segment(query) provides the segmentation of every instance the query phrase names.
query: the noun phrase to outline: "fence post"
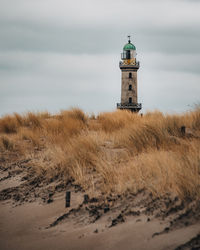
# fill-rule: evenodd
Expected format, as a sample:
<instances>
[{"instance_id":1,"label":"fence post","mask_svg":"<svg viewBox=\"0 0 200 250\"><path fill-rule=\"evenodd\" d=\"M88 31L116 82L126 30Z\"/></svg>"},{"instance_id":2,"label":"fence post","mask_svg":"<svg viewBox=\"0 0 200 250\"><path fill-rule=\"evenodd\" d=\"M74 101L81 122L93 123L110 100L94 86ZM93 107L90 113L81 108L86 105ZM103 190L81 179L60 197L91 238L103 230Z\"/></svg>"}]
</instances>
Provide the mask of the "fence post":
<instances>
[{"instance_id":1,"label":"fence post","mask_svg":"<svg viewBox=\"0 0 200 250\"><path fill-rule=\"evenodd\" d=\"M181 133L184 137L186 132L186 127L185 126L181 126Z\"/></svg>"},{"instance_id":2,"label":"fence post","mask_svg":"<svg viewBox=\"0 0 200 250\"><path fill-rule=\"evenodd\" d=\"M66 193L66 200L65 207L70 207L70 203L71 193L72 192L68 191Z\"/></svg>"},{"instance_id":3,"label":"fence post","mask_svg":"<svg viewBox=\"0 0 200 250\"><path fill-rule=\"evenodd\" d=\"M86 193L84 196L84 202L82 203L87 204L89 201L89 197Z\"/></svg>"}]
</instances>

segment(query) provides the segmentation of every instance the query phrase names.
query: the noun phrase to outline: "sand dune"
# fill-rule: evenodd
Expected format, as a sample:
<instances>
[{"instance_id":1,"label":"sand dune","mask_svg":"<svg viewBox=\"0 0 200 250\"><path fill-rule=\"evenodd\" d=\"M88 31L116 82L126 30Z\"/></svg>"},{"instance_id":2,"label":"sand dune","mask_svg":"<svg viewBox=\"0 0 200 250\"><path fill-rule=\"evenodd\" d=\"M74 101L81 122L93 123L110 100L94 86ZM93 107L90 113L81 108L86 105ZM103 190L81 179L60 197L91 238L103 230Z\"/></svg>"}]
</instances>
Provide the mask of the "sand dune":
<instances>
[{"instance_id":1,"label":"sand dune","mask_svg":"<svg viewBox=\"0 0 200 250\"><path fill-rule=\"evenodd\" d=\"M25 183L19 181L21 173L5 178L7 171L1 171L2 176L0 188L7 188L15 199L15 200L6 199L3 195L0 208L0 216L1 226L0 232L1 238L0 249L18 250L55 249L65 250L82 249L120 249L175 249L179 246L185 244L200 233L200 204L194 203L185 204L176 197L172 197L156 199L152 199L151 195L142 190L136 194L130 194L125 197L121 196L117 197L115 196L111 197L105 201L96 199L90 199L88 203L84 203L84 192L76 190L78 189L70 184L63 189L71 190L71 204L70 208L65 208L65 192L61 189L51 195L51 202L44 198L46 193L45 189L50 189L50 186L34 187L41 196L33 200L30 194L30 200L26 202L23 201L23 196L16 201L18 188ZM177 249L193 249L183 247ZM198 243L194 243L199 248L199 238ZM59 185L59 183L54 183L54 185Z\"/></svg>"},{"instance_id":2,"label":"sand dune","mask_svg":"<svg viewBox=\"0 0 200 250\"><path fill-rule=\"evenodd\" d=\"M0 249L5 250L64 250L83 249L100 250L104 249L117 250L132 249L141 250L145 249L166 250L200 249L200 131L200 109L180 115L165 115L159 112L147 113L143 117L128 112L118 111L90 117L77 108L69 111L63 111L56 115L52 115L48 113L36 114L30 112L23 116L18 114L4 117L0 119ZM71 203L69 208L65 206L65 198L66 192L71 192Z\"/></svg>"}]
</instances>

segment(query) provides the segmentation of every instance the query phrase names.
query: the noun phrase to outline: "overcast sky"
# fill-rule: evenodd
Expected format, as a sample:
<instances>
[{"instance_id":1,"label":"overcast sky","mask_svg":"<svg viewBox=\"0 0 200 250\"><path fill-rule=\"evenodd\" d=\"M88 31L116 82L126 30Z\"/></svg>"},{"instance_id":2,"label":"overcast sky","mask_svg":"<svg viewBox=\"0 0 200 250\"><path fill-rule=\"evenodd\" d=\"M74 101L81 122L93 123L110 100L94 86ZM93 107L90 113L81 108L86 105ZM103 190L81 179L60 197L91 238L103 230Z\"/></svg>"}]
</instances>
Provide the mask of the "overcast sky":
<instances>
[{"instance_id":1,"label":"overcast sky","mask_svg":"<svg viewBox=\"0 0 200 250\"><path fill-rule=\"evenodd\" d=\"M53 112L78 106L87 112L113 111L116 107L116 103L120 101L121 79L121 73L119 68L120 54L129 34L137 50L137 58L140 62L141 66L138 72L138 102L143 103L143 111L158 109L165 112L181 112L191 109L194 104L200 103L200 0L67 0L0 0L0 115L14 112L37 111L47 110Z\"/></svg>"}]
</instances>

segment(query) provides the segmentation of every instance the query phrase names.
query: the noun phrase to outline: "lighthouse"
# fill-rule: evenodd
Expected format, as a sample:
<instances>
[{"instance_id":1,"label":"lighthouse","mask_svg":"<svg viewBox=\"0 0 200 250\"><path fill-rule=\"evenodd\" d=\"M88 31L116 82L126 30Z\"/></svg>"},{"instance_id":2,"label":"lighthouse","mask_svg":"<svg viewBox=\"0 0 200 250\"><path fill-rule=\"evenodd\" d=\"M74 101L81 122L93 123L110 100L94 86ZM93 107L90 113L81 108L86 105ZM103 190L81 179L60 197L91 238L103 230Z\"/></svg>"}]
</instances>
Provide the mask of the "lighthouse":
<instances>
[{"instance_id":1,"label":"lighthouse","mask_svg":"<svg viewBox=\"0 0 200 250\"><path fill-rule=\"evenodd\" d=\"M121 103L117 103L117 108L123 110L129 110L133 112L138 112L140 111L142 107L141 103L138 103L137 92L137 72L140 66L140 64L136 59L136 47L131 43L130 36L128 36L128 43L124 45L123 49L123 53L121 53L121 60L123 60L119 62L119 66L121 70Z\"/></svg>"}]
</instances>

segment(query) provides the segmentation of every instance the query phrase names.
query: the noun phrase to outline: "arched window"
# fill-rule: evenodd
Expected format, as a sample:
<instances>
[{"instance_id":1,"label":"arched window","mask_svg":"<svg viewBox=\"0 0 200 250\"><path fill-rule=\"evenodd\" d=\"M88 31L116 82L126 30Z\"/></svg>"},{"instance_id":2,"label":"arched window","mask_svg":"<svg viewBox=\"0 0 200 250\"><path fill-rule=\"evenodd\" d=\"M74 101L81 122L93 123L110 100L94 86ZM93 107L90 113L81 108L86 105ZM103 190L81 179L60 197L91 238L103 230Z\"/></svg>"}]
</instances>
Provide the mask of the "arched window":
<instances>
[{"instance_id":1,"label":"arched window","mask_svg":"<svg viewBox=\"0 0 200 250\"><path fill-rule=\"evenodd\" d=\"M132 103L132 99L133 98L129 97L129 103Z\"/></svg>"},{"instance_id":2,"label":"arched window","mask_svg":"<svg viewBox=\"0 0 200 250\"><path fill-rule=\"evenodd\" d=\"M129 85L129 90L132 90L132 85Z\"/></svg>"},{"instance_id":3,"label":"arched window","mask_svg":"<svg viewBox=\"0 0 200 250\"><path fill-rule=\"evenodd\" d=\"M129 76L129 78L132 78L132 73L130 71Z\"/></svg>"}]
</instances>

